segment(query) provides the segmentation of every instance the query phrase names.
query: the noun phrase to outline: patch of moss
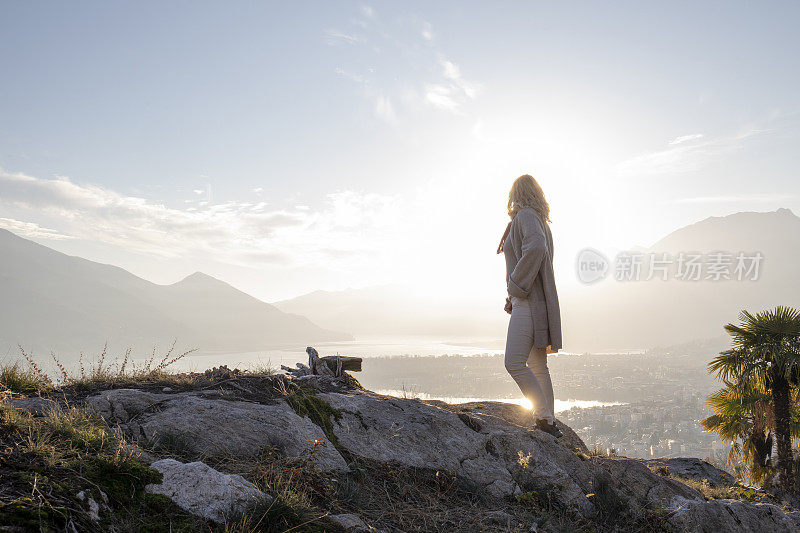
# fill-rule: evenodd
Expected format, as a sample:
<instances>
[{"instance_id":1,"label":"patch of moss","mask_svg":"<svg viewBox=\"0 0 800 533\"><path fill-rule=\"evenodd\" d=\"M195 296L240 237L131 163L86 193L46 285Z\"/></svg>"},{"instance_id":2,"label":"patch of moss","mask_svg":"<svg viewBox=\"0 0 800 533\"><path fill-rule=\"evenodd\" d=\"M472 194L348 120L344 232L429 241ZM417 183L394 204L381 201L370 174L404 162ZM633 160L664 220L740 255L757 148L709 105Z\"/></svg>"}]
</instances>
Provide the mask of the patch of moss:
<instances>
[{"instance_id":1,"label":"patch of moss","mask_svg":"<svg viewBox=\"0 0 800 533\"><path fill-rule=\"evenodd\" d=\"M105 454L99 454L95 456L84 457L82 466L83 476L97 485L108 497L111 502L120 506L124 505L134 498L143 494L145 486L152 483L160 483L163 478L161 473L135 460L119 461L116 457Z\"/></svg>"},{"instance_id":2,"label":"patch of moss","mask_svg":"<svg viewBox=\"0 0 800 533\"><path fill-rule=\"evenodd\" d=\"M155 434L148 442L144 439L140 439L140 445L153 452L160 454L166 454L174 458L179 458L185 462L189 462L202 459L202 454L194 451L192 444L189 438L183 434L170 430L162 429Z\"/></svg>"},{"instance_id":3,"label":"patch of moss","mask_svg":"<svg viewBox=\"0 0 800 533\"><path fill-rule=\"evenodd\" d=\"M211 529L209 523L185 512L167 498L150 495L145 492L145 485L162 481L162 474L125 453L124 443L98 418L75 408L54 410L41 417L35 417L15 409L6 402L0 402L0 449L7 450L0 459L0 477L3 487L0 496L0 525L14 524L21 531L51 532L68 530L91 531L176 531L193 532ZM87 501L76 496L82 492L101 505L100 522L94 522L88 512Z\"/></svg>"},{"instance_id":4,"label":"patch of moss","mask_svg":"<svg viewBox=\"0 0 800 533\"><path fill-rule=\"evenodd\" d=\"M322 429L327 438L337 449L340 448L338 439L334 432L333 421L338 422L342 417L342 411L334 408L315 394L313 390L305 387L301 387L296 390L290 395L286 397L286 401L299 416L308 418Z\"/></svg>"},{"instance_id":5,"label":"patch of moss","mask_svg":"<svg viewBox=\"0 0 800 533\"><path fill-rule=\"evenodd\" d=\"M327 514L311 507L294 493L286 490L283 494L278 494L273 498L263 498L250 505L244 512L239 520L228 524L226 531L239 531L243 532L256 531L267 533L283 533L289 531L303 533L345 533L343 528L334 523L324 520Z\"/></svg>"},{"instance_id":6,"label":"patch of moss","mask_svg":"<svg viewBox=\"0 0 800 533\"><path fill-rule=\"evenodd\" d=\"M0 524L12 524L25 530L39 530L40 524L44 523L46 524L52 521L50 515L49 509L38 506L36 502L30 498L21 498L15 501L6 503L0 502Z\"/></svg>"},{"instance_id":7,"label":"patch of moss","mask_svg":"<svg viewBox=\"0 0 800 533\"><path fill-rule=\"evenodd\" d=\"M193 533L199 531L215 531L209 523L182 510L171 500L167 496L161 495L144 493L131 505L116 511L114 515L105 522L115 524L120 531L135 531L141 533L160 533L166 531L170 531L174 533Z\"/></svg>"}]
</instances>

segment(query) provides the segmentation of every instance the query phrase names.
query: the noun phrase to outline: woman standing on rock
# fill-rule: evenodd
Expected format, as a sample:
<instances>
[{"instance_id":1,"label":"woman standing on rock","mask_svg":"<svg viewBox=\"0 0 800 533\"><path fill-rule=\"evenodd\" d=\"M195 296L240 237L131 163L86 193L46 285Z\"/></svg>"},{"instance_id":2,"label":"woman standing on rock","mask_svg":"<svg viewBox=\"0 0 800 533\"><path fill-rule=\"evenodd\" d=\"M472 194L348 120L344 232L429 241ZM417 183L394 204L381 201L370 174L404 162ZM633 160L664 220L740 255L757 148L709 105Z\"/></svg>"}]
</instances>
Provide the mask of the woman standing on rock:
<instances>
[{"instance_id":1,"label":"woman standing on rock","mask_svg":"<svg viewBox=\"0 0 800 533\"><path fill-rule=\"evenodd\" d=\"M507 294L505 309L510 315L505 354L505 367L523 393L532 402L534 422L537 428L559 438L563 435L555 424L554 409L554 395L546 355L557 352L562 346L560 311L553 270L553 240L549 225L549 206L539 185L533 177L526 174L516 179L509 193L508 212L511 219L502 237L497 253L505 253Z\"/></svg>"}]
</instances>

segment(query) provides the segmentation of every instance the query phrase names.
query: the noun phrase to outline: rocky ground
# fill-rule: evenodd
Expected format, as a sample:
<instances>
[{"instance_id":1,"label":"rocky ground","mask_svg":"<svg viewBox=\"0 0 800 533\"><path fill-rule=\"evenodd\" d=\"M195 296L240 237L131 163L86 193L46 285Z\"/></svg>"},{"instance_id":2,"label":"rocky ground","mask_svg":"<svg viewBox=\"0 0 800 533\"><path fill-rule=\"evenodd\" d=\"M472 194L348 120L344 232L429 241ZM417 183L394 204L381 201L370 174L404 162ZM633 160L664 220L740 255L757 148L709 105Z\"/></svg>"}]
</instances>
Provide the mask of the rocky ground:
<instances>
[{"instance_id":1,"label":"rocky ground","mask_svg":"<svg viewBox=\"0 0 800 533\"><path fill-rule=\"evenodd\" d=\"M633 459L593 455L569 427L560 425L566 436L559 440L529 426L528 413L518 406L499 402L480 402L457 405L379 395L361 388L351 376L244 375L227 372L197 380L127 384L122 388L99 386L61 389L41 396L12 394L3 402L29 418L28 423L79 407L101 418L118 447L153 474L143 486L145 494L169 499L171 507L159 500L164 517L175 512L174 530L309 531L698 531L762 531L787 532L800 530L800 512L783 507L764 495L743 496L739 499L715 499L704 487L729 487L723 494L740 495L731 476L698 459L674 459L653 463ZM131 517L119 522L119 504L107 503L105 492L88 487L68 506L51 530L67 529L68 518L104 530L146 530ZM13 468L14 447L26 446L5 426L0 471L29 491ZM0 521L19 520L18 493L9 490L1 494ZM28 522L19 527L40 530ZM14 523L3 523L11 531Z\"/></svg>"}]
</instances>

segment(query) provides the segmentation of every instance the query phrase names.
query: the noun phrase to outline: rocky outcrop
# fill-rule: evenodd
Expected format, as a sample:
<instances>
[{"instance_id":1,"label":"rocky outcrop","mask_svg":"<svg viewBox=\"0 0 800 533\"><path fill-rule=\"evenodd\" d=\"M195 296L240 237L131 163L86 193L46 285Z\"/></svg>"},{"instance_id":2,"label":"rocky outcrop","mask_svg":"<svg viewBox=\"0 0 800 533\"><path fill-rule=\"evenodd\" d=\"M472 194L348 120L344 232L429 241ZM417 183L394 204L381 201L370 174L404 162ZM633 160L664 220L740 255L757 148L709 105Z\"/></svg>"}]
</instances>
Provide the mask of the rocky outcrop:
<instances>
[{"instance_id":1,"label":"rocky outcrop","mask_svg":"<svg viewBox=\"0 0 800 533\"><path fill-rule=\"evenodd\" d=\"M591 505L586 498L592 477L589 464L571 449L558 443L555 438L540 431L510 423L503 415L515 414L519 408L510 404L505 408L490 402L463 405L450 411L418 400L383 396L365 390L346 394L324 393L319 396L342 414L332 429L341 446L357 455L382 462L450 471L476 482L497 498L521 491L521 478L543 489L559 487L568 503L589 512Z\"/></svg>"},{"instance_id":2,"label":"rocky outcrop","mask_svg":"<svg viewBox=\"0 0 800 533\"><path fill-rule=\"evenodd\" d=\"M644 464L658 472L662 472L667 475L698 481L706 481L710 486L731 485L735 483L735 478L727 472L716 467L705 461L695 458L658 458L660 459L643 460Z\"/></svg>"},{"instance_id":3,"label":"rocky outcrop","mask_svg":"<svg viewBox=\"0 0 800 533\"><path fill-rule=\"evenodd\" d=\"M661 512L667 523L683 531L754 531L753 524L761 524L775 533L800 529L800 517L773 506L726 500L706 501L700 493L681 482L653 471L646 463L634 459L590 456L582 441L567 426L560 425L566 436L559 440L529 426L529 414L519 406L497 402L479 402L457 405L380 395L357 388L343 390L340 385L320 387L317 391L295 388L284 395L255 402L207 390L164 394L128 389L102 391L87 398L85 403L130 437L147 443L178 442L191 452L203 456L255 457L268 447L290 458L304 458L314 462L320 471L343 475L358 458L378 463L447 472L472 483L490 497L506 499L527 494L545 495L569 512L590 521L609 515L609 501L628 509L645 509ZM189 494L186 482L168 482L199 463L158 462L165 472L164 494L172 490L170 498L183 498L188 509L210 508ZM702 467L705 478L715 478L710 466L673 462L666 465L672 474L681 475ZM314 447L322 438L328 444ZM368 527L354 522L352 528ZM191 490L203 490L199 483ZM214 512L218 518L221 505Z\"/></svg>"},{"instance_id":4,"label":"rocky outcrop","mask_svg":"<svg viewBox=\"0 0 800 533\"><path fill-rule=\"evenodd\" d=\"M677 496L672 503L672 513L669 519L670 523L681 531L693 533L711 533L740 531L745 532L795 532L800 530L800 512L786 513L776 506L769 504L753 503L734 500L713 500L709 501L695 500L688 500Z\"/></svg>"},{"instance_id":5,"label":"rocky outcrop","mask_svg":"<svg viewBox=\"0 0 800 533\"><path fill-rule=\"evenodd\" d=\"M276 401L269 404L215 399L194 393L157 394L131 389L107 390L86 399L86 403L104 417L111 425L116 425L130 438L156 444L160 442L173 447L180 447L200 456L226 456L254 457L269 447L276 447L287 456L298 457L309 450L309 442L325 438L324 431L308 418L299 416L285 401ZM325 446L316 452L315 459L324 471L342 471L348 468L341 455L332 446Z\"/></svg>"},{"instance_id":6,"label":"rocky outcrop","mask_svg":"<svg viewBox=\"0 0 800 533\"><path fill-rule=\"evenodd\" d=\"M28 412L35 416L43 416L50 411L60 409L60 404L52 400L36 396L32 397L22 398L11 398L10 403L16 408Z\"/></svg>"},{"instance_id":7,"label":"rocky outcrop","mask_svg":"<svg viewBox=\"0 0 800 533\"><path fill-rule=\"evenodd\" d=\"M262 497L270 497L261 493L255 486L238 475L223 474L201 462L182 463L173 459L161 459L150 466L163 474L163 483L147 485L146 490L151 493L165 495L186 511L218 523L223 523L226 517L242 512L247 505Z\"/></svg>"}]
</instances>

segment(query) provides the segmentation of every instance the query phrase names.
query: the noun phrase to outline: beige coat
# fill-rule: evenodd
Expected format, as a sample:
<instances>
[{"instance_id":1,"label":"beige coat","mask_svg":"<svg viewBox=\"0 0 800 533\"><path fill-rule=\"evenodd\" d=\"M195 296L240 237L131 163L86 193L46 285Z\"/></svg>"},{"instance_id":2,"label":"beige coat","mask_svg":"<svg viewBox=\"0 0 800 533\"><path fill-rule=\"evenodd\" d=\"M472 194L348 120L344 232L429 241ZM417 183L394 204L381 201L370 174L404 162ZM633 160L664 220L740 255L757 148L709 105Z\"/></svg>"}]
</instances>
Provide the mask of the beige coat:
<instances>
[{"instance_id":1,"label":"beige coat","mask_svg":"<svg viewBox=\"0 0 800 533\"><path fill-rule=\"evenodd\" d=\"M549 225L545 223L535 209L526 207L518 211L512 222L503 246L506 263L506 276L508 295L528 299L531 306L535 347L542 348L550 346L554 352L562 348L562 336L559 301L553 271L553 240Z\"/></svg>"}]
</instances>

